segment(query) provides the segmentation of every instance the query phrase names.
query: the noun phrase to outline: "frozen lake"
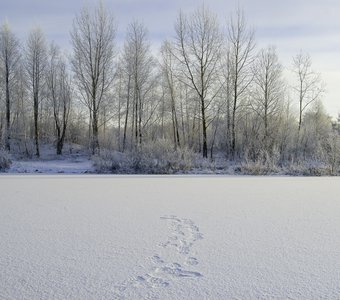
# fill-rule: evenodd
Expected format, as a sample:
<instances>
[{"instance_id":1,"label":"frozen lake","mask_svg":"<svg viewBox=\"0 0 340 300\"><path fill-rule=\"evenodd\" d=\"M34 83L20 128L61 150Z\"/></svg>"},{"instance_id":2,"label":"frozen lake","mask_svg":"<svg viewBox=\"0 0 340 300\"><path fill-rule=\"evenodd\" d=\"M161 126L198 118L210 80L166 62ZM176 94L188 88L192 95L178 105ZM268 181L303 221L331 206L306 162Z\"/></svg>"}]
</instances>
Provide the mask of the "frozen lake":
<instances>
[{"instance_id":1,"label":"frozen lake","mask_svg":"<svg viewBox=\"0 0 340 300\"><path fill-rule=\"evenodd\" d=\"M137 176L5 175L0 177L0 299L321 299L340 299L340 178L262 177L164 176Z\"/></svg>"}]
</instances>

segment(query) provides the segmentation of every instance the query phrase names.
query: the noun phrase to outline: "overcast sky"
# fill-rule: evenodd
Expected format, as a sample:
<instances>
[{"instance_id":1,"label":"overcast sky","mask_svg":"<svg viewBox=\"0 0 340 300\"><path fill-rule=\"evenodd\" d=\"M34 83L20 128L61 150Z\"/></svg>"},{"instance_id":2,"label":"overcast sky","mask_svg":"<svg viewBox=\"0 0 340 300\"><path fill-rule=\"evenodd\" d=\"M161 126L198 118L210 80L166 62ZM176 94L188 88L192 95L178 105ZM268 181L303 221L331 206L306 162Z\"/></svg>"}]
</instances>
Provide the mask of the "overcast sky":
<instances>
[{"instance_id":1,"label":"overcast sky","mask_svg":"<svg viewBox=\"0 0 340 300\"><path fill-rule=\"evenodd\" d=\"M326 84L327 92L324 97L323 102L329 115L336 116L340 110L340 0L287 0L283 1L269 0L209 0L204 3L208 8L217 14L221 24L225 29L227 19L238 4L244 10L249 24L255 29L258 48L264 47L270 44L277 47L280 59L286 68L291 68L292 57L302 50L311 54L314 69L321 73L322 77ZM93 5L96 0L0 0L0 23L7 18L13 31L22 39L26 37L29 30L35 26L40 26L45 32L49 40L53 40L65 49L70 49L70 41L69 34L74 16L84 4ZM157 48L163 39L172 37L174 22L180 9L184 12L191 12L204 2L190 0L107 0L103 1L115 14L118 24L118 36L120 43L123 39L127 24L135 18L142 20L149 29L151 42Z\"/></svg>"}]
</instances>

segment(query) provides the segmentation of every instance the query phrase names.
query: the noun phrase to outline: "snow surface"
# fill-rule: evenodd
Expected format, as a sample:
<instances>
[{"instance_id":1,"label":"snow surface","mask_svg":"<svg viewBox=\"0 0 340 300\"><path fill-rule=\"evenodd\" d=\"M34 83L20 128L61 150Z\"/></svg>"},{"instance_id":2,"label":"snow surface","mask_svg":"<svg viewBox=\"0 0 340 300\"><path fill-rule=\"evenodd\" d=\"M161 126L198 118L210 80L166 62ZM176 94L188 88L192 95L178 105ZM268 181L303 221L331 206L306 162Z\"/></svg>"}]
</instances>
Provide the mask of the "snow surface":
<instances>
[{"instance_id":1,"label":"snow surface","mask_svg":"<svg viewBox=\"0 0 340 300\"><path fill-rule=\"evenodd\" d=\"M2 175L0 182L0 299L340 299L340 178L262 177L170 176L98 176L44 175L26 176Z\"/></svg>"}]
</instances>

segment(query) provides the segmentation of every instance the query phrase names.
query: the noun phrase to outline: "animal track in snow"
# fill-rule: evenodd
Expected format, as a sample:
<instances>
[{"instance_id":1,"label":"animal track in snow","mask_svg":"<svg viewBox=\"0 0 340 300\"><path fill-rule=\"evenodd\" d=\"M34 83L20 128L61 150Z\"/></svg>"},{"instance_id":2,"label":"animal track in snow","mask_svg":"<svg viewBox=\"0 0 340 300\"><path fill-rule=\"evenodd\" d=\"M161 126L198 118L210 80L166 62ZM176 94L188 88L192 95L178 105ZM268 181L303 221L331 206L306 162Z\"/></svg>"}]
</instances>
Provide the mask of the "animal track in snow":
<instances>
[{"instance_id":1,"label":"animal track in snow","mask_svg":"<svg viewBox=\"0 0 340 300\"><path fill-rule=\"evenodd\" d=\"M203 235L201 233L199 229L192 220L188 219L181 219L173 215L168 216L163 216L160 218L169 221L169 225L171 232L171 236L169 236L167 241L160 245L165 248L170 246L175 248L180 254L187 255L190 253L192 247L197 240L203 239Z\"/></svg>"},{"instance_id":2,"label":"animal track in snow","mask_svg":"<svg viewBox=\"0 0 340 300\"><path fill-rule=\"evenodd\" d=\"M201 277L202 275L201 273L192 271L184 270L180 264L176 263L172 263L156 269L156 273L165 274L170 275L174 277L189 277L193 278L197 277Z\"/></svg>"},{"instance_id":3,"label":"animal track in snow","mask_svg":"<svg viewBox=\"0 0 340 300\"><path fill-rule=\"evenodd\" d=\"M199 263L197 259L198 258L192 257L188 257L185 262L186 265L191 266L197 265Z\"/></svg>"},{"instance_id":4,"label":"animal track in snow","mask_svg":"<svg viewBox=\"0 0 340 300\"><path fill-rule=\"evenodd\" d=\"M159 255L155 255L152 257L152 261L155 263L163 263L165 262L161 259Z\"/></svg>"},{"instance_id":5,"label":"animal track in snow","mask_svg":"<svg viewBox=\"0 0 340 300\"><path fill-rule=\"evenodd\" d=\"M197 225L190 219L182 219L173 215L168 216L162 216L161 219L168 221L169 227L171 231L166 241L159 245L164 249L175 250L180 256L179 262L170 262L166 261L157 253L150 258L154 266L150 270L143 274L119 284L114 287L114 299L124 299L133 292L134 289L143 289L143 292L149 290L152 294L152 289L157 288L164 288L170 285L173 280L185 278L198 278L204 276L199 272L185 269L181 265L185 265L189 267L197 266L199 263L197 258L190 255L192 248L197 240L204 239ZM165 251L169 254L169 250Z\"/></svg>"},{"instance_id":6,"label":"animal track in snow","mask_svg":"<svg viewBox=\"0 0 340 300\"><path fill-rule=\"evenodd\" d=\"M134 283L136 285L134 286L142 285L146 285L150 287L165 287L169 285L169 283L165 280L161 278L156 277L148 274L143 275L145 276L137 276Z\"/></svg>"},{"instance_id":7,"label":"animal track in snow","mask_svg":"<svg viewBox=\"0 0 340 300\"><path fill-rule=\"evenodd\" d=\"M197 266L199 263L197 258L190 255L192 248L197 240L203 239L203 236L198 227L191 219L182 219L173 215L168 216L162 216L161 219L168 221L171 232L166 242L160 244L161 247L166 248L175 249L180 255L179 262L171 262L173 263L165 262L157 253L153 257L153 261L157 266L154 272L159 276L163 278L168 278L169 275L172 278L182 278L186 277L195 278L203 276L201 273L195 271L185 270L180 263L190 267Z\"/></svg>"}]
</instances>

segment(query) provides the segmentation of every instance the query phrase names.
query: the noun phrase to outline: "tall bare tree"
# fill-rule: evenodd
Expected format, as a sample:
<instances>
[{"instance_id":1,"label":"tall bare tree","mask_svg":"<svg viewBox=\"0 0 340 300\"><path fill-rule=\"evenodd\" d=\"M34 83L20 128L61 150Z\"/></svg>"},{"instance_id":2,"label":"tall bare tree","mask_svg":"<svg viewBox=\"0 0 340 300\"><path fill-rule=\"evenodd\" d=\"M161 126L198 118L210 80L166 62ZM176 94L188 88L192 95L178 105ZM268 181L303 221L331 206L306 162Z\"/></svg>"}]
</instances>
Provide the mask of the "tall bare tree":
<instances>
[{"instance_id":1,"label":"tall bare tree","mask_svg":"<svg viewBox=\"0 0 340 300\"><path fill-rule=\"evenodd\" d=\"M294 87L294 90L297 92L299 101L299 122L298 129L300 133L302 122L303 114L305 110L310 104L319 99L323 92L324 92L324 88L321 79L320 74L313 71L312 67L312 63L311 59L309 55L301 52L293 58L293 71L296 75L297 79L297 83Z\"/></svg>"},{"instance_id":2,"label":"tall bare tree","mask_svg":"<svg viewBox=\"0 0 340 300\"><path fill-rule=\"evenodd\" d=\"M161 52L162 56L162 64L161 64L163 75L165 79L166 86L169 92L170 99L171 115L173 132L173 136L175 149L180 146L179 124L178 120L176 104L177 100L176 80L175 77L174 62L175 58L173 57L172 50L172 46L169 41L165 41L162 46Z\"/></svg>"},{"instance_id":3,"label":"tall bare tree","mask_svg":"<svg viewBox=\"0 0 340 300\"><path fill-rule=\"evenodd\" d=\"M98 114L103 100L111 88L114 76L114 56L116 29L115 21L113 16L101 2L92 12L87 8L83 8L80 14L74 19L73 26L71 33L71 39L73 47L73 55L71 61L79 93L81 94L83 101L89 110L92 133L91 149L93 154L99 151L98 127Z\"/></svg>"},{"instance_id":4,"label":"tall bare tree","mask_svg":"<svg viewBox=\"0 0 340 300\"><path fill-rule=\"evenodd\" d=\"M278 60L275 48L273 47L269 47L266 49L262 49L259 53L253 65L254 88L250 105L263 122L264 129L263 138L263 143L266 150L268 150L268 139L273 130L270 130L270 123L273 123L274 119L279 114L283 98L283 89L284 85L282 79L282 67Z\"/></svg>"},{"instance_id":5,"label":"tall bare tree","mask_svg":"<svg viewBox=\"0 0 340 300\"><path fill-rule=\"evenodd\" d=\"M127 35L124 47L123 57L125 70L128 77L127 84L127 96L126 113L124 135L124 142L126 139L126 129L128 120L129 106L132 106L131 123L131 130L132 134L131 137L134 142L135 146L142 144L143 136L143 129L146 121L145 104L146 98L151 91L153 84L153 78L154 60L150 50L150 44L148 38L148 32L145 25L136 20L129 24L127 31Z\"/></svg>"},{"instance_id":6,"label":"tall bare tree","mask_svg":"<svg viewBox=\"0 0 340 300\"><path fill-rule=\"evenodd\" d=\"M35 146L36 156L39 157L40 156L39 143L39 104L40 104L44 81L47 59L47 54L45 36L40 28L36 28L31 31L28 37L25 50L26 54L25 63L26 71L31 92L33 99L34 127L34 132Z\"/></svg>"},{"instance_id":7,"label":"tall bare tree","mask_svg":"<svg viewBox=\"0 0 340 300\"><path fill-rule=\"evenodd\" d=\"M124 119L123 140L122 152L123 151L124 152L126 148L127 138L127 133L129 118L131 102L131 84L133 72L130 57L130 51L128 50L128 46L126 43L124 46L124 50L123 57L121 62L122 68L121 66L121 71L123 72L125 79L125 85L126 91L125 89L126 97L125 114Z\"/></svg>"},{"instance_id":8,"label":"tall bare tree","mask_svg":"<svg viewBox=\"0 0 340 300\"><path fill-rule=\"evenodd\" d=\"M231 121L232 105L233 101L232 96L232 78L230 52L228 46L225 53L222 58L221 65L222 63L222 73L220 78L222 89L222 95L225 101L223 109L226 121L226 141L225 139L226 151L227 157L230 157L231 151Z\"/></svg>"},{"instance_id":9,"label":"tall bare tree","mask_svg":"<svg viewBox=\"0 0 340 300\"><path fill-rule=\"evenodd\" d=\"M230 22L228 27L227 42L229 46L228 56L231 75L230 74L232 99L231 124L231 154L233 158L235 157L236 145L236 130L237 114L242 102L246 95L248 88L252 81L253 77L251 66L253 62L253 51L255 47L254 36L254 32L247 27L246 20L243 12L238 9L235 14L235 16L230 17Z\"/></svg>"},{"instance_id":10,"label":"tall bare tree","mask_svg":"<svg viewBox=\"0 0 340 300\"><path fill-rule=\"evenodd\" d=\"M175 25L176 34L175 41L174 54L178 62L181 66L180 77L183 82L195 91L200 107L202 131L202 147L203 157L207 158L208 154L207 137L208 118L207 111L211 103L215 98L219 88L216 88L219 68L219 63L223 43L223 39L218 24L216 15L213 14L203 6L187 17L181 13L180 14Z\"/></svg>"},{"instance_id":11,"label":"tall bare tree","mask_svg":"<svg viewBox=\"0 0 340 300\"><path fill-rule=\"evenodd\" d=\"M13 80L16 74L18 63L20 59L19 41L16 37L12 32L7 22L4 22L0 29L0 70L2 74L4 85L5 92L6 114L6 125L5 148L10 152L11 128L11 94L13 86Z\"/></svg>"},{"instance_id":12,"label":"tall bare tree","mask_svg":"<svg viewBox=\"0 0 340 300\"><path fill-rule=\"evenodd\" d=\"M69 75L67 72L66 62L62 57L59 49L53 42L50 46L49 55L49 59L46 79L48 91L48 95L50 103L53 108L53 114L56 132L56 154L61 156L65 138L70 108L72 93L71 80Z\"/></svg>"}]
</instances>

